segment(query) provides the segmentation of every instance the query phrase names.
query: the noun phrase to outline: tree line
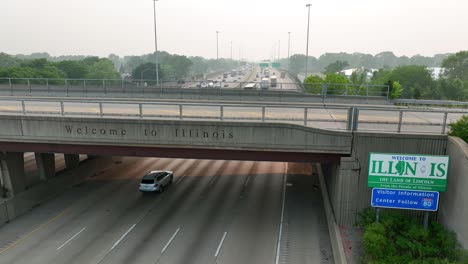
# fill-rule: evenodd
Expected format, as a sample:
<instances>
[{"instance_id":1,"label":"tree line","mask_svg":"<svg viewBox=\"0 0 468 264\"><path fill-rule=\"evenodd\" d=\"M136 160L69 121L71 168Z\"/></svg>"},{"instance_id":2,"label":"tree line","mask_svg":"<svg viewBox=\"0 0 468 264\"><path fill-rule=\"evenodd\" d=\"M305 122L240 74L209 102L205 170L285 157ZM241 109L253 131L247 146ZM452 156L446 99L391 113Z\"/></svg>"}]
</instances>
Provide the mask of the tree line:
<instances>
[{"instance_id":1,"label":"tree line","mask_svg":"<svg viewBox=\"0 0 468 264\"><path fill-rule=\"evenodd\" d=\"M413 65L421 65L429 67L437 67L441 66L442 61L452 54L437 54L432 57L417 55L411 57L405 56L397 56L392 52L386 51L377 54L374 56L370 54L360 53L326 53L317 58L310 56L308 58L308 71L312 73L317 73L325 71L327 66L337 61L346 62L350 68L382 69L380 68L389 69L400 66ZM290 57L290 65L289 70L293 73L297 74L305 71L306 56L302 54L295 54ZM281 65L288 65L288 59L286 58L281 60Z\"/></svg>"},{"instance_id":2,"label":"tree line","mask_svg":"<svg viewBox=\"0 0 468 264\"><path fill-rule=\"evenodd\" d=\"M461 51L448 56L439 63L442 68L439 76L434 76L433 72L424 65L401 65L394 68L385 67L373 72L368 70L354 71L349 78L337 72L350 65L347 61L335 61L324 67L324 72L325 76L319 75L309 75L304 81L306 90L310 93L319 94L322 92L322 83L334 84L334 89L329 90L329 94L339 94L348 93L365 95L366 90L364 85L386 85L382 89L382 95L389 89L391 99L392 98L448 100L468 101L468 51ZM368 78L370 72L373 74Z\"/></svg>"},{"instance_id":3,"label":"tree line","mask_svg":"<svg viewBox=\"0 0 468 264\"><path fill-rule=\"evenodd\" d=\"M122 78L143 79L152 80L156 79L156 54L147 54L139 56L128 56L120 57L114 54L110 54L107 58L102 58L91 56L61 56L57 57L51 56L47 53L35 53L28 55L11 55L4 53L0 53L0 78L10 77L13 78L58 78L103 79L117 79ZM228 59L206 59L202 57L189 57L167 53L162 51L157 53L158 67L158 76L160 80L171 80L200 78L209 73L229 70L241 64L240 62Z\"/></svg>"}]
</instances>

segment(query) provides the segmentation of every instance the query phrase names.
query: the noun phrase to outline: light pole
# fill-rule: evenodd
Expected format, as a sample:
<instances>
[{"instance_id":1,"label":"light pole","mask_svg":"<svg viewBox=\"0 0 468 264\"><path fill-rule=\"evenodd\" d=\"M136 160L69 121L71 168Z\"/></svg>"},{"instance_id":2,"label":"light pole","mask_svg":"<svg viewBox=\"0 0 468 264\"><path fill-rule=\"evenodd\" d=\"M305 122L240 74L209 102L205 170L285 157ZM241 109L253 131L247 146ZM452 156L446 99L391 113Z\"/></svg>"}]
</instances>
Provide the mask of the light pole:
<instances>
[{"instance_id":1,"label":"light pole","mask_svg":"<svg viewBox=\"0 0 468 264\"><path fill-rule=\"evenodd\" d=\"M219 53L217 52L219 51L218 48L218 37L219 31L216 31L216 48L217 54L216 59L218 60L219 57L218 56Z\"/></svg>"},{"instance_id":2,"label":"light pole","mask_svg":"<svg viewBox=\"0 0 468 264\"><path fill-rule=\"evenodd\" d=\"M305 78L307 77L308 67L308 54L309 38L309 30L310 14L310 8L311 4L307 4L306 6L308 9L308 17L307 32L307 36L306 53L306 57L305 74Z\"/></svg>"},{"instance_id":3,"label":"light pole","mask_svg":"<svg viewBox=\"0 0 468 264\"><path fill-rule=\"evenodd\" d=\"M278 63L280 60L280 40L278 40Z\"/></svg>"},{"instance_id":4,"label":"light pole","mask_svg":"<svg viewBox=\"0 0 468 264\"><path fill-rule=\"evenodd\" d=\"M288 72L290 69L290 36L291 32L288 32Z\"/></svg>"},{"instance_id":5,"label":"light pole","mask_svg":"<svg viewBox=\"0 0 468 264\"><path fill-rule=\"evenodd\" d=\"M156 17L156 1L159 1L157 0L153 0L154 21L154 29L155 47L155 60L156 68L155 66L156 72L156 85L160 84L159 83L158 59L157 52L158 51L157 46L157 34Z\"/></svg>"}]
</instances>

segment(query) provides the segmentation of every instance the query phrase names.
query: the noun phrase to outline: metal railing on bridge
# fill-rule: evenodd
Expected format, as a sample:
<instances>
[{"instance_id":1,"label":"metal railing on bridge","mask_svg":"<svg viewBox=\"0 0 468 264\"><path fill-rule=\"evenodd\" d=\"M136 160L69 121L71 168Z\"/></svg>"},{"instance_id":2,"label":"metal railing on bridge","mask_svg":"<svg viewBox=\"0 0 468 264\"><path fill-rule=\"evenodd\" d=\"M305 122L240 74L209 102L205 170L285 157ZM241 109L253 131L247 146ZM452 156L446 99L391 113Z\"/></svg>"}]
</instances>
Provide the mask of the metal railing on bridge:
<instances>
[{"instance_id":1,"label":"metal railing on bridge","mask_svg":"<svg viewBox=\"0 0 468 264\"><path fill-rule=\"evenodd\" d=\"M324 100L329 97L354 98L384 100L388 100L388 86L362 85L357 86L350 84L346 85L332 84L305 84L312 93L304 93L300 92L302 84L282 82L266 84L261 83L260 78L249 81L242 79L236 79L231 82L216 78L213 82L189 81L163 81L157 85L154 80L100 79L58 79L36 78L0 78L0 96L21 96L86 97L143 98L148 97L170 99L201 99L230 101L234 100L239 101L297 101L302 102Z\"/></svg>"},{"instance_id":2,"label":"metal railing on bridge","mask_svg":"<svg viewBox=\"0 0 468 264\"><path fill-rule=\"evenodd\" d=\"M324 106L319 105L313 106L309 105L285 104L280 105L255 103L246 103L232 104L157 102L114 101L110 100L106 101L74 99L62 100L32 99L0 99L0 113L6 114L64 116L151 119L190 120L209 120L251 122L275 122L288 123L333 130L393 132L442 134L446 134L449 123L457 120L468 111L454 110L450 109L446 110L406 109L397 108L369 107Z\"/></svg>"}]
</instances>

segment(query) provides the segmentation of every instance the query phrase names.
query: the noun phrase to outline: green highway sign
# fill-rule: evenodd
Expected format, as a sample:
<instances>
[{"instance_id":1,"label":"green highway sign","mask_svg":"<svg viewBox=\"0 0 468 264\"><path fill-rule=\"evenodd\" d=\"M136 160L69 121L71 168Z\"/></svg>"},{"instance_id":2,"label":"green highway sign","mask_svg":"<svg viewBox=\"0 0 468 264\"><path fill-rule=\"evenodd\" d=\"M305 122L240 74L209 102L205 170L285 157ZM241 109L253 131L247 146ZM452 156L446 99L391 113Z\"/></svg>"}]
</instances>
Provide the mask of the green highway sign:
<instances>
[{"instance_id":1,"label":"green highway sign","mask_svg":"<svg viewBox=\"0 0 468 264\"><path fill-rule=\"evenodd\" d=\"M269 63L259 63L259 66L262 67L269 67Z\"/></svg>"},{"instance_id":2,"label":"green highway sign","mask_svg":"<svg viewBox=\"0 0 468 264\"><path fill-rule=\"evenodd\" d=\"M426 191L445 191L449 165L449 156L439 156L421 155L369 153L368 180L368 187L415 190Z\"/></svg>"},{"instance_id":3,"label":"green highway sign","mask_svg":"<svg viewBox=\"0 0 468 264\"><path fill-rule=\"evenodd\" d=\"M280 67L280 63L276 62L277 63L272 63L272 67L275 68L279 68Z\"/></svg>"}]
</instances>

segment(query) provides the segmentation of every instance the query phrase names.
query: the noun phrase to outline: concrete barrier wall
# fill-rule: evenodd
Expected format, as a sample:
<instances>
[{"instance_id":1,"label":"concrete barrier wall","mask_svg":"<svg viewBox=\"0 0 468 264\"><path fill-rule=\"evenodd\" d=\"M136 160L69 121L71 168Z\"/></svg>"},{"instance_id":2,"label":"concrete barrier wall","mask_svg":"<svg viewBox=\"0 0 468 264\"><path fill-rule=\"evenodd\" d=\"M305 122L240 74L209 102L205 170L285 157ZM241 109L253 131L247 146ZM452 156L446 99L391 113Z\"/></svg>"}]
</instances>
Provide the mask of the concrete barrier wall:
<instances>
[{"instance_id":1,"label":"concrete barrier wall","mask_svg":"<svg viewBox=\"0 0 468 264\"><path fill-rule=\"evenodd\" d=\"M367 187L368 161L369 152L392 153L415 154L438 155L445 155L445 151L447 146L447 136L440 135L391 134L354 132L352 151L351 157L347 157L341 158L341 165L330 165L326 166L324 171L330 198L338 225L355 225L357 220L357 213L370 206L371 194L371 188Z\"/></svg>"},{"instance_id":2,"label":"concrete barrier wall","mask_svg":"<svg viewBox=\"0 0 468 264\"><path fill-rule=\"evenodd\" d=\"M343 246L342 239L339 227L336 223L335 215L333 209L331 205L330 196L327 188L325 179L322 168L320 164L316 164L317 173L319 178L321 192L328 224L329 233L333 251L334 261L336 263L346 264L347 262L346 257Z\"/></svg>"},{"instance_id":3,"label":"concrete barrier wall","mask_svg":"<svg viewBox=\"0 0 468 264\"><path fill-rule=\"evenodd\" d=\"M458 240L465 249L468 249L468 226L467 222L468 216L468 191L468 145L462 139L454 137L449 137L447 148L447 155L450 156L450 161L447 190L440 195L439 210L439 221L448 228L454 231L457 235Z\"/></svg>"},{"instance_id":4,"label":"concrete barrier wall","mask_svg":"<svg viewBox=\"0 0 468 264\"><path fill-rule=\"evenodd\" d=\"M69 171L65 171L56 177L35 186L10 198L0 200L0 226L39 205L43 202L56 196L59 194L64 192L74 185L83 181L88 177L94 174L98 170L100 171L112 165L114 161L114 159L110 157L99 157L99 158L88 160L80 164L75 170Z\"/></svg>"},{"instance_id":5,"label":"concrete barrier wall","mask_svg":"<svg viewBox=\"0 0 468 264\"><path fill-rule=\"evenodd\" d=\"M88 118L54 117L12 116L2 116L0 130L0 141L16 141L40 143L73 144L98 144L118 146L138 145L148 147L155 146L215 149L228 149L262 151L267 150L281 152L281 151L311 153L349 154L351 149L351 133L324 130L296 125L276 123L262 123L207 121L193 121L155 120Z\"/></svg>"}]
</instances>

